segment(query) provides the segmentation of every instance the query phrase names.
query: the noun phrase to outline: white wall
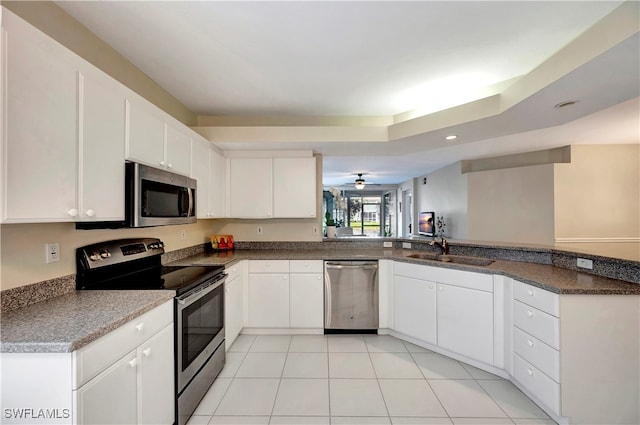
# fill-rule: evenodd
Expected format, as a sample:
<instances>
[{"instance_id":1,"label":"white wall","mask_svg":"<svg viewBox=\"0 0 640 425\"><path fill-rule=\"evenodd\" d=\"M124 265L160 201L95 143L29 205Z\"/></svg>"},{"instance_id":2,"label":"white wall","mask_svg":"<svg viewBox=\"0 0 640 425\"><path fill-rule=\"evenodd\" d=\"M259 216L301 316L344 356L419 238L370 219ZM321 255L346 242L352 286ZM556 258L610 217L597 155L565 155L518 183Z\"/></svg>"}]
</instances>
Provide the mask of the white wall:
<instances>
[{"instance_id":1,"label":"white wall","mask_svg":"<svg viewBox=\"0 0 640 425\"><path fill-rule=\"evenodd\" d=\"M553 164L486 171L467 174L468 178L468 238L472 240L527 243L534 244L554 245L554 183Z\"/></svg>"},{"instance_id":2,"label":"white wall","mask_svg":"<svg viewBox=\"0 0 640 425\"><path fill-rule=\"evenodd\" d=\"M468 203L467 196L467 177L461 173L461 163L457 162L432 173L417 178L417 193L415 200L417 211L434 211L437 217L443 217L446 224L444 236L455 239L468 239L467 218ZM426 184L423 182L426 177Z\"/></svg>"}]
</instances>

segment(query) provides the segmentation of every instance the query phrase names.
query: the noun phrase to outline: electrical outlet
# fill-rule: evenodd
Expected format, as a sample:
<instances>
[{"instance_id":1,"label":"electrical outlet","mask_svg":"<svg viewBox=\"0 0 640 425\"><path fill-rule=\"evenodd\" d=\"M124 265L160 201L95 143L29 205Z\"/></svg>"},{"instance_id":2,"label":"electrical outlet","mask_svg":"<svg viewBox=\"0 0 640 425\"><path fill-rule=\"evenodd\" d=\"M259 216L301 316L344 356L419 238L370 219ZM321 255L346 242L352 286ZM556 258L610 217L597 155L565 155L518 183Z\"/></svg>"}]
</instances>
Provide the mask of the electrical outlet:
<instances>
[{"instance_id":1,"label":"electrical outlet","mask_svg":"<svg viewBox=\"0 0 640 425\"><path fill-rule=\"evenodd\" d=\"M577 267L592 270L593 268L593 261L588 259L578 258L577 259Z\"/></svg>"},{"instance_id":2,"label":"electrical outlet","mask_svg":"<svg viewBox=\"0 0 640 425\"><path fill-rule=\"evenodd\" d=\"M185 240L186 238L186 230L181 230L180 233L180 238L181 240Z\"/></svg>"},{"instance_id":3,"label":"electrical outlet","mask_svg":"<svg viewBox=\"0 0 640 425\"><path fill-rule=\"evenodd\" d=\"M46 263L50 263L59 262L60 260L60 253L59 251L60 249L58 241L53 243L49 243L45 244Z\"/></svg>"},{"instance_id":4,"label":"electrical outlet","mask_svg":"<svg viewBox=\"0 0 640 425\"><path fill-rule=\"evenodd\" d=\"M313 227L312 231L313 235L318 235L319 233L319 227L317 226L313 226Z\"/></svg>"},{"instance_id":5,"label":"electrical outlet","mask_svg":"<svg viewBox=\"0 0 640 425\"><path fill-rule=\"evenodd\" d=\"M258 235L262 235L263 234L263 230L262 226L258 226L257 229L257 233Z\"/></svg>"},{"instance_id":6,"label":"electrical outlet","mask_svg":"<svg viewBox=\"0 0 640 425\"><path fill-rule=\"evenodd\" d=\"M405 249L411 249L411 243L405 242L402 243L402 248Z\"/></svg>"},{"instance_id":7,"label":"electrical outlet","mask_svg":"<svg viewBox=\"0 0 640 425\"><path fill-rule=\"evenodd\" d=\"M383 243L383 247L386 248L391 248L393 247L393 243L390 241L384 241Z\"/></svg>"}]
</instances>

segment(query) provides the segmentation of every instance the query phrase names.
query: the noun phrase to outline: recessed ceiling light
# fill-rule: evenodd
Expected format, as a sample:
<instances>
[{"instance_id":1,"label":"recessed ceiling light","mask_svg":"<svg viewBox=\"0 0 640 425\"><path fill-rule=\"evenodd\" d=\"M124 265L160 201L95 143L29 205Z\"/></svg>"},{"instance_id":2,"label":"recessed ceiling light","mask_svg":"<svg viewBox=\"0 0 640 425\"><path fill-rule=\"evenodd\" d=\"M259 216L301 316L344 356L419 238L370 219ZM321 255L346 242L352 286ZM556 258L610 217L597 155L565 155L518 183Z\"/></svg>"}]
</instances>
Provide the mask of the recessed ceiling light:
<instances>
[{"instance_id":1,"label":"recessed ceiling light","mask_svg":"<svg viewBox=\"0 0 640 425\"><path fill-rule=\"evenodd\" d=\"M571 100L569 101L564 101L554 105L554 108L558 109L563 108L569 106L575 105L577 102L578 101Z\"/></svg>"},{"instance_id":2,"label":"recessed ceiling light","mask_svg":"<svg viewBox=\"0 0 640 425\"><path fill-rule=\"evenodd\" d=\"M445 139L451 141L449 140L454 140L458 137L455 135L448 135L450 136L446 136Z\"/></svg>"}]
</instances>

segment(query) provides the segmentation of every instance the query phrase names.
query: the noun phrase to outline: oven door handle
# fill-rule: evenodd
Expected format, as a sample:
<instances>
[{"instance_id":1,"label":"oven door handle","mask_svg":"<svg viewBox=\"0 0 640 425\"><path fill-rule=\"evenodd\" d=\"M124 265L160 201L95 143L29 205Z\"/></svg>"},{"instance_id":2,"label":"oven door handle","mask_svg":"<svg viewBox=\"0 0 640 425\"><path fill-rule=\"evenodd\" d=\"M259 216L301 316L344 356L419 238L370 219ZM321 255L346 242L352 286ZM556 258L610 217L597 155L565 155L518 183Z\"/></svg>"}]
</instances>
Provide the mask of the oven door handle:
<instances>
[{"instance_id":1,"label":"oven door handle","mask_svg":"<svg viewBox=\"0 0 640 425\"><path fill-rule=\"evenodd\" d=\"M176 298L177 303L184 308L189 305L195 302L212 291L221 286L225 282L227 275L226 273L222 273L218 278L203 284L180 296Z\"/></svg>"}]
</instances>

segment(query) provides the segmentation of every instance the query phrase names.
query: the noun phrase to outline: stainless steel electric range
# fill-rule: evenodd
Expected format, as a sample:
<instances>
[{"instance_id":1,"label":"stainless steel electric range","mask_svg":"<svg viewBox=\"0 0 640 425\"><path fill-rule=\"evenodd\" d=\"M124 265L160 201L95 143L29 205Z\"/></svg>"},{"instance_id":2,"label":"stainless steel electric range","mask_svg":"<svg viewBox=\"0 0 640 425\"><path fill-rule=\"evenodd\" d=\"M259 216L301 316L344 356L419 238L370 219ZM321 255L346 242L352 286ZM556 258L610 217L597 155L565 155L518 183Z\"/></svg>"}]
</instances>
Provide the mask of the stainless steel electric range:
<instances>
[{"instance_id":1,"label":"stainless steel electric range","mask_svg":"<svg viewBox=\"0 0 640 425\"><path fill-rule=\"evenodd\" d=\"M164 243L159 239L151 238L111 240L82 247L76 250L77 278L77 290L87 290L168 289L177 292L174 300L176 424L181 425L185 424L221 370L225 363L224 332L224 283L226 276L223 266L201 267L181 266L173 267L161 266L161 256L164 252Z\"/></svg>"}]
</instances>

